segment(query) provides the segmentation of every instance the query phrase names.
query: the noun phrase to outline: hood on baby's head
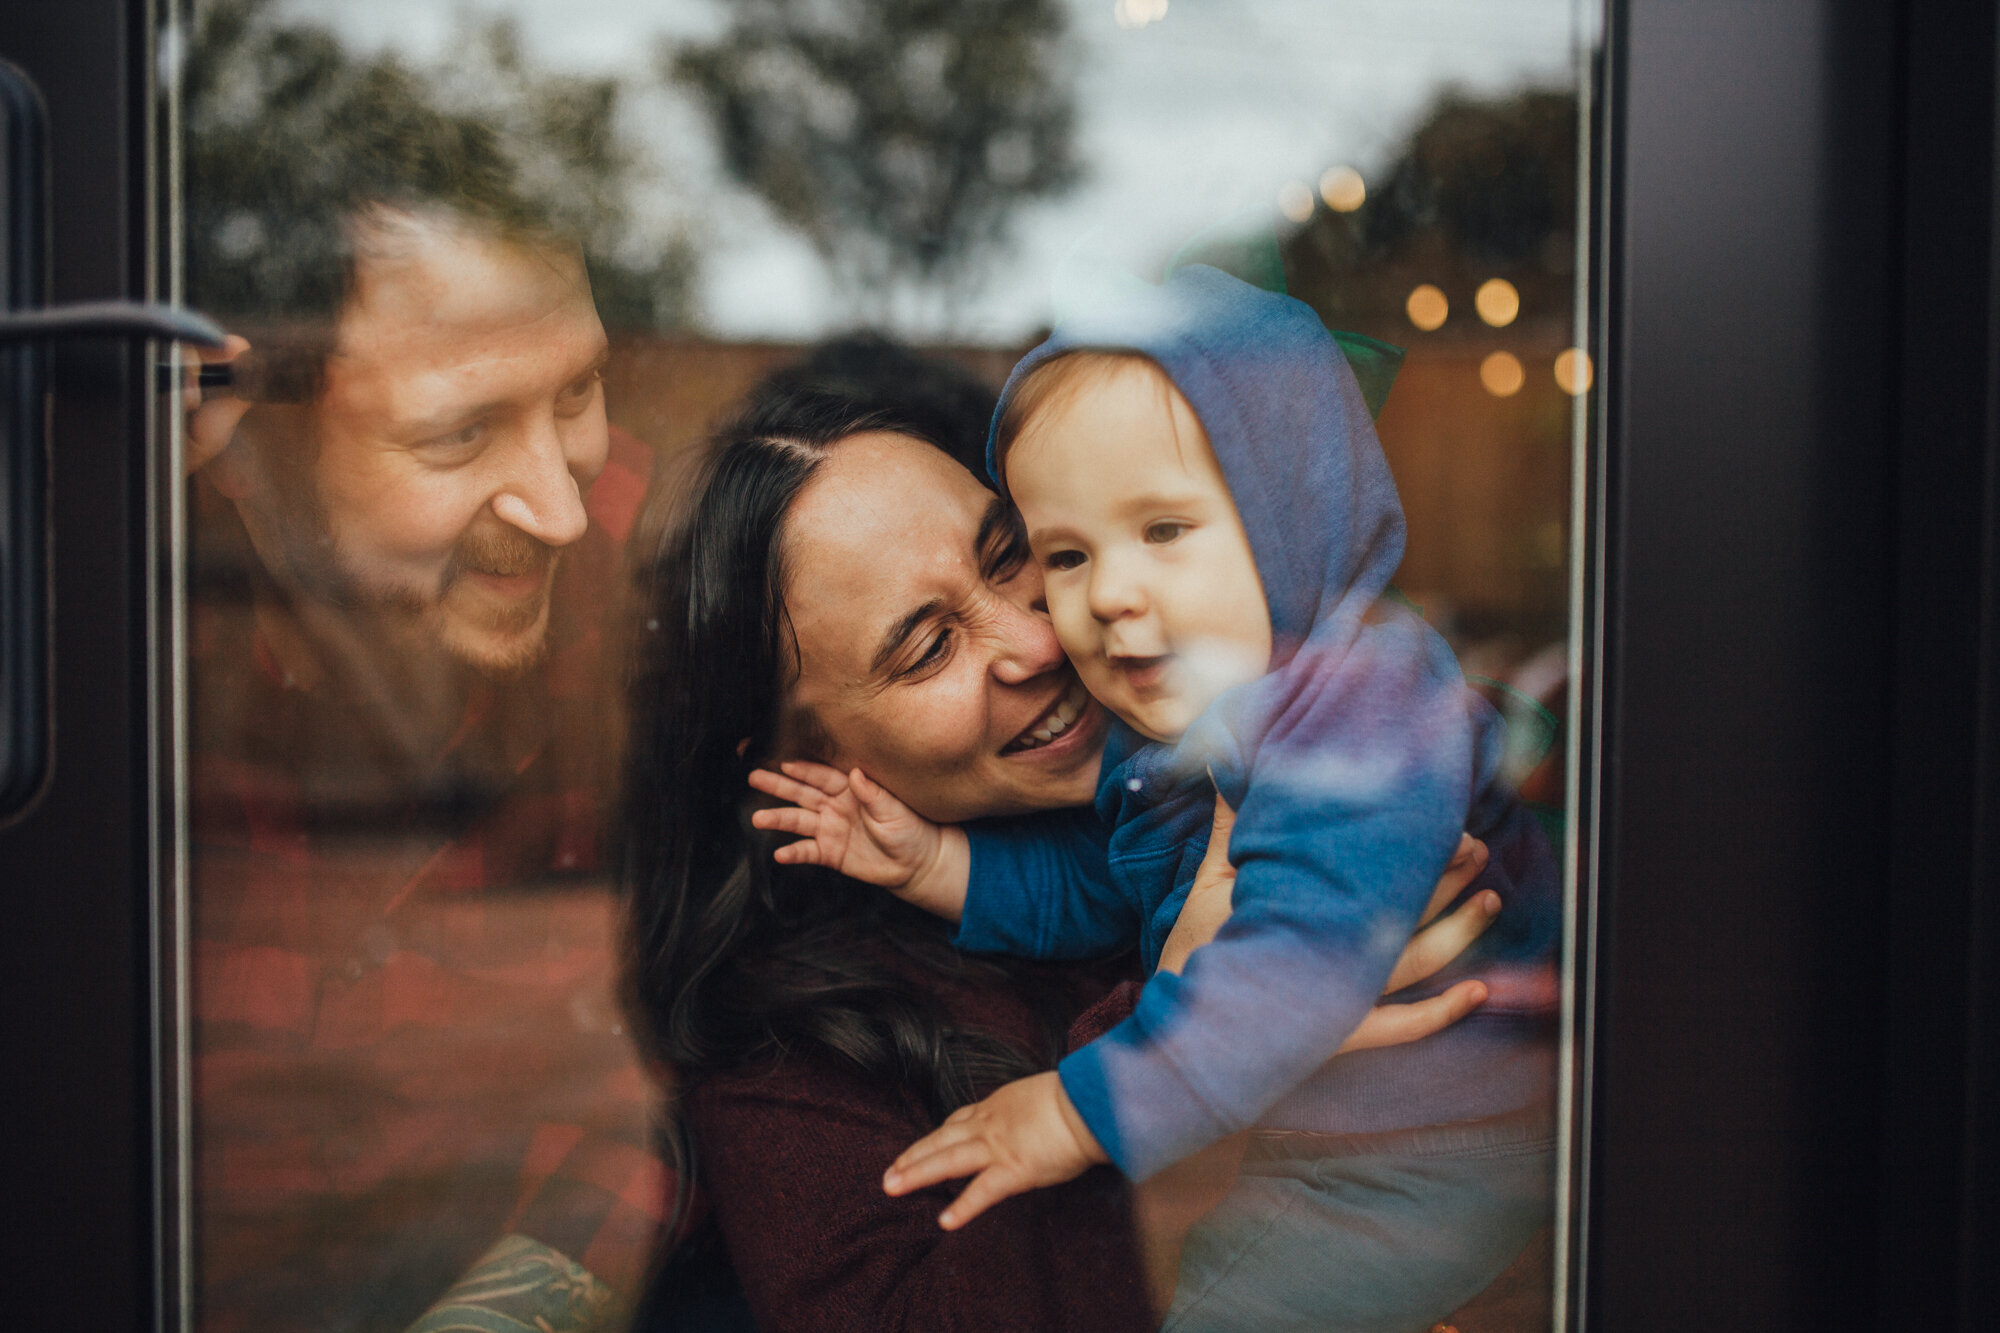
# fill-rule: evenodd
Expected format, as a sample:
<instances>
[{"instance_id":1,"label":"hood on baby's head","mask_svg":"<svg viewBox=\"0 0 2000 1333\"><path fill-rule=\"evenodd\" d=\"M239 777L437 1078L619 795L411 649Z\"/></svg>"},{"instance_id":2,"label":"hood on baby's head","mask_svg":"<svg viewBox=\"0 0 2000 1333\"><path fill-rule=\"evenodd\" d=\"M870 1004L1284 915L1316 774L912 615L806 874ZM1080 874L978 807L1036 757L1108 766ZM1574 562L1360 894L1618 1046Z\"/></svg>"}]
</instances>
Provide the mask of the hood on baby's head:
<instances>
[{"instance_id":1,"label":"hood on baby's head","mask_svg":"<svg viewBox=\"0 0 2000 1333\"><path fill-rule=\"evenodd\" d=\"M1196 264L1176 271L1160 286L1135 283L1063 322L1013 369L995 414L995 430L1026 375L1053 357L1076 351L1132 352L1154 360L1192 406L1209 438L1247 532L1268 605L1278 661L1319 628L1341 632L1329 620L1358 621L1388 585L1403 556L1405 528L1400 503L1361 388L1339 344L1308 305ZM990 434L987 467L1004 491Z\"/></svg>"}]
</instances>

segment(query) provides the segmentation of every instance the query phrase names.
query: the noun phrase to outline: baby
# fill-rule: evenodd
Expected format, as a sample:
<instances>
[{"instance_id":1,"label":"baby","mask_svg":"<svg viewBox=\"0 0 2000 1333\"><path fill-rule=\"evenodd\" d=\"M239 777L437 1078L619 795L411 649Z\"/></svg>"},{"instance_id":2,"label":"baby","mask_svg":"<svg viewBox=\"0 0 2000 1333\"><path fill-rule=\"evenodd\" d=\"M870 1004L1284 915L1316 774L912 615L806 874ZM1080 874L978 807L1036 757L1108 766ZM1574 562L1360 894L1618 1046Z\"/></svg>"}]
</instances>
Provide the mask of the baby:
<instances>
[{"instance_id":1,"label":"baby","mask_svg":"<svg viewBox=\"0 0 2000 1333\"><path fill-rule=\"evenodd\" d=\"M884 1180L891 1194L974 1176L941 1220L955 1227L1010 1193L1060 1182L1107 1158L1136 1181L1252 1125L1243 1179L1187 1238L1168 1328L1422 1329L1483 1289L1547 1220L1552 1162L1553 1016L1546 984L1559 932L1559 876L1537 824L1499 780L1500 719L1466 687L1449 648L1420 618L1382 596L1403 552L1401 508L1357 383L1331 337L1308 307L1199 266L1063 325L1013 371L996 416L988 464L1021 515L1056 633L1082 681L1115 715L1091 819L1055 814L938 830L860 774L820 776L817 793L770 774L756 784L817 811L759 812L759 824L809 834L779 857L830 864L959 921L960 947L1044 958L1104 955L1136 942L1153 968L1195 884L1217 795L1236 814L1226 851L1236 870L1228 917L1178 974L1156 973L1128 1019L1039 1075L964 1109L897 1159ZM1464 830L1487 841L1492 859L1472 890L1498 889L1508 910L1430 989L1476 975L1494 996L1476 1015L1428 1039L1329 1061L1375 1002Z\"/></svg>"}]
</instances>

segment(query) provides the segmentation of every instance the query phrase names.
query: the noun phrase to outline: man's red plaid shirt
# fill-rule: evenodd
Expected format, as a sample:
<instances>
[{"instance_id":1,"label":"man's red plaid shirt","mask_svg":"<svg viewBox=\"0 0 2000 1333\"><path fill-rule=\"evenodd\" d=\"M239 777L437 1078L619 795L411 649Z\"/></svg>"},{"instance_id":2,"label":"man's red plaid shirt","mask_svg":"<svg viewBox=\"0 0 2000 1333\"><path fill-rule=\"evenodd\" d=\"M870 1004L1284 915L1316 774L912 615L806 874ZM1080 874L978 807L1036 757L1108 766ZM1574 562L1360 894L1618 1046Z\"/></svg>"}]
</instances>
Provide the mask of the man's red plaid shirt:
<instances>
[{"instance_id":1,"label":"man's red plaid shirt","mask_svg":"<svg viewBox=\"0 0 2000 1333\"><path fill-rule=\"evenodd\" d=\"M231 504L197 482L192 630L192 1001L195 1095L197 1297L203 1328L250 1330L403 1327L504 1234L523 1233L575 1260L625 1295L636 1295L671 1191L648 1145L653 1098L615 1004L615 910L602 850L619 742L614 616L626 585L620 553L640 508L651 460L644 445L614 431L610 464L589 493L590 532L561 555L552 602L549 654L513 682L439 682L434 698L344 664L302 632L253 554Z\"/></svg>"}]
</instances>

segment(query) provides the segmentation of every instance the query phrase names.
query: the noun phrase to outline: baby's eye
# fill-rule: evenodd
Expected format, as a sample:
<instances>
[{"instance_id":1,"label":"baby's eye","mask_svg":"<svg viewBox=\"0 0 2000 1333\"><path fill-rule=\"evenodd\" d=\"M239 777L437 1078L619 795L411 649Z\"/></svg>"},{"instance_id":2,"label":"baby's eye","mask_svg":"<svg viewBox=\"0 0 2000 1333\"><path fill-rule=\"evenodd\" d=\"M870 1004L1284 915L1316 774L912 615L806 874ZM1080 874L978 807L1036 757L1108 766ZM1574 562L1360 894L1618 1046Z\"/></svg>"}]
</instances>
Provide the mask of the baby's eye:
<instances>
[{"instance_id":1,"label":"baby's eye","mask_svg":"<svg viewBox=\"0 0 2000 1333\"><path fill-rule=\"evenodd\" d=\"M1059 550L1050 553L1044 560L1045 568L1060 571L1075 569L1083 563L1084 557L1080 551L1072 550Z\"/></svg>"},{"instance_id":2,"label":"baby's eye","mask_svg":"<svg viewBox=\"0 0 2000 1333\"><path fill-rule=\"evenodd\" d=\"M1145 529L1144 536L1146 541L1153 544L1167 544L1173 542L1186 532L1191 525L1177 521L1159 521L1148 525Z\"/></svg>"}]
</instances>

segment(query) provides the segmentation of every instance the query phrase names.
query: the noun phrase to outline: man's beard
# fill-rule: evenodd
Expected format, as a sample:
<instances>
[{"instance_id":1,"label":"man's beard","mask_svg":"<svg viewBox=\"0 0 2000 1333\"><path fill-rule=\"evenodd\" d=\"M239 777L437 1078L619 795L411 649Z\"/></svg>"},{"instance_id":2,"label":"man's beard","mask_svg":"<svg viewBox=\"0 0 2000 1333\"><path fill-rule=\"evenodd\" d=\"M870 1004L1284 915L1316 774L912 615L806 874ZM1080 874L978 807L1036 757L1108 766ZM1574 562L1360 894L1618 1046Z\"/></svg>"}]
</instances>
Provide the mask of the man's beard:
<instances>
[{"instance_id":1,"label":"man's beard","mask_svg":"<svg viewBox=\"0 0 2000 1333\"><path fill-rule=\"evenodd\" d=\"M296 522L288 522L288 563L301 592L348 615L404 621L459 662L483 674L499 677L515 676L538 663L546 652L553 569L561 550L507 525L467 531L453 548L434 589L371 580L351 567L342 555L316 494ZM540 594L501 599L477 588L468 575L483 574L512 577L540 572L545 582Z\"/></svg>"}]
</instances>

